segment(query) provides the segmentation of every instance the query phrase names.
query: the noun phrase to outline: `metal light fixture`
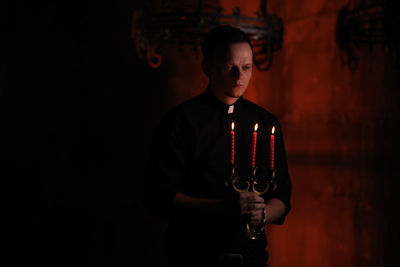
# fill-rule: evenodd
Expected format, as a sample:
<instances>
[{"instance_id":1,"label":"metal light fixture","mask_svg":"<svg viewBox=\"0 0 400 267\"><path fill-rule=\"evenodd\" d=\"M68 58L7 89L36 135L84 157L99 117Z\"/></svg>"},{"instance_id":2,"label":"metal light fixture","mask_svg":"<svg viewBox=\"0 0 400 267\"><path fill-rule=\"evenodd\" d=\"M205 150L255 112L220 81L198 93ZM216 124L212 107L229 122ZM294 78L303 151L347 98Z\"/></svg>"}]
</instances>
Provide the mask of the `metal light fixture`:
<instances>
[{"instance_id":1,"label":"metal light fixture","mask_svg":"<svg viewBox=\"0 0 400 267\"><path fill-rule=\"evenodd\" d=\"M197 4L187 4L181 7L172 7L168 5L168 1L162 1L155 13L146 15L139 12L133 15L132 33L132 37L135 42L137 55L149 65L154 68L158 68L162 61L162 56L156 52L157 48L161 43L166 42L175 44L179 46L191 46L198 55L200 54L202 40L205 34L218 25L230 25L238 27L248 35L253 44L255 65L258 69L263 71L268 70L271 66L273 58L273 53L282 47L283 33L283 24L281 19L274 15L268 14L266 10L267 0L260 0L260 10L256 13L254 17L242 16L240 7L235 7L230 14L226 14L224 9L211 5L202 0L198 0Z\"/></svg>"},{"instance_id":2,"label":"metal light fixture","mask_svg":"<svg viewBox=\"0 0 400 267\"><path fill-rule=\"evenodd\" d=\"M394 55L396 61L398 60L399 44L399 36L397 31L399 27L399 23L398 14L396 17L394 6L392 6L393 1L384 1L364 1L353 9L345 7L341 9L337 17L336 34L336 40L342 52L341 54L342 60L352 71L356 70L359 62L354 50L366 45L371 47L375 45L381 45L385 50Z\"/></svg>"}]
</instances>

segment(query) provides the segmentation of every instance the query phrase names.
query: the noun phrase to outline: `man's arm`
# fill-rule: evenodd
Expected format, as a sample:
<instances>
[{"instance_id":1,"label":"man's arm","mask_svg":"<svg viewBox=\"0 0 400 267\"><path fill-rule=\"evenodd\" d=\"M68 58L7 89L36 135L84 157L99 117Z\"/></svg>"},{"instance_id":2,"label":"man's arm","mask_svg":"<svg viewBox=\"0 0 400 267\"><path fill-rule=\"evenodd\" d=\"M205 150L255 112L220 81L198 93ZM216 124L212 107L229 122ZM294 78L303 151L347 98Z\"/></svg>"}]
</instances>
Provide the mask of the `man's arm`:
<instances>
[{"instance_id":1,"label":"man's arm","mask_svg":"<svg viewBox=\"0 0 400 267\"><path fill-rule=\"evenodd\" d=\"M203 217L213 217L217 214L227 210L229 208L231 211L227 200L211 199L204 199L192 197L180 192L175 193L174 202L175 210L178 216L180 215L185 217L190 216L190 217L194 216Z\"/></svg>"},{"instance_id":2,"label":"man's arm","mask_svg":"<svg viewBox=\"0 0 400 267\"><path fill-rule=\"evenodd\" d=\"M217 220L220 219L235 218L239 219L240 217L248 219L251 224L256 225L261 224L263 217L262 212L267 208L263 198L252 192L244 192L233 195L232 198L222 200L210 199L204 199L192 197L179 192L174 196L174 205L175 215L185 219L213 219ZM272 203L273 207L274 203Z\"/></svg>"},{"instance_id":3,"label":"man's arm","mask_svg":"<svg viewBox=\"0 0 400 267\"><path fill-rule=\"evenodd\" d=\"M288 168L284 143L282 130L280 126L279 121L275 121L274 123L276 127L275 148L275 152L276 174L275 179L277 186L276 190L273 190L267 194L269 200L267 204L266 215L266 219L267 223L273 223L278 225L282 225L284 223L286 216L291 209L291 196L292 186L289 173Z\"/></svg>"}]
</instances>

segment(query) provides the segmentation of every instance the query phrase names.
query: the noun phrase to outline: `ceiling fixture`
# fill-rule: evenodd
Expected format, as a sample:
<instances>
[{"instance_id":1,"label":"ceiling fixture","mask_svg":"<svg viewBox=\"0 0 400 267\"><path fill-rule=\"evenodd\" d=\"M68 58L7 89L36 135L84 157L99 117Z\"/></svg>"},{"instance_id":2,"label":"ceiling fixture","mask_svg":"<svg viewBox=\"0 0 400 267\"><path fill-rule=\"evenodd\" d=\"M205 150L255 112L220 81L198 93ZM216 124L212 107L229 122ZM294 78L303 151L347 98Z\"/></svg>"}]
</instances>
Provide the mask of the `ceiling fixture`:
<instances>
[{"instance_id":1,"label":"ceiling fixture","mask_svg":"<svg viewBox=\"0 0 400 267\"><path fill-rule=\"evenodd\" d=\"M395 14L396 10L392 4L395 1L364 1L353 9L346 7L342 8L338 14L336 29L336 40L342 53L341 54L342 61L349 66L352 71L356 70L358 66L358 59L354 51L362 46L367 46L371 48L379 44L384 50L393 55L398 65L399 41L399 36L398 32L399 26L398 14Z\"/></svg>"},{"instance_id":2,"label":"ceiling fixture","mask_svg":"<svg viewBox=\"0 0 400 267\"><path fill-rule=\"evenodd\" d=\"M255 17L242 16L240 7L236 7L229 13L209 1L198 0L197 4L190 4L186 2L180 6L173 6L170 1L161 1L155 11L146 14L142 11L138 11L133 15L132 32L132 39L134 40L138 57L145 61L150 67L157 68L162 64L162 55L158 53L157 48L163 43L170 43L175 44L179 47L186 46L191 46L196 54L200 54L202 41L204 37L210 30L219 25L231 25L239 28L247 34L252 41L254 53L254 63L257 68L262 71L268 70L271 66L273 59L273 54L282 47L283 33L283 25L282 20L278 17L267 13L267 0L260 0L259 11L255 13Z\"/></svg>"}]
</instances>

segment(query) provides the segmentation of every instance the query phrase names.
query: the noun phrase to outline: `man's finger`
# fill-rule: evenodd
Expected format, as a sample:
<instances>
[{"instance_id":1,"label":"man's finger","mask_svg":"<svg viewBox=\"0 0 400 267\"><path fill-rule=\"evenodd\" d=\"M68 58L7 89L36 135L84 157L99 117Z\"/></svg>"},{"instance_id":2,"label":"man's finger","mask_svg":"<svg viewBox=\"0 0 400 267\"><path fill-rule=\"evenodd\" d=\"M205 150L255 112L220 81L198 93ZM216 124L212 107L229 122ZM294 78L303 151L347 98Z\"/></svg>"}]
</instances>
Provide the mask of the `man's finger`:
<instances>
[{"instance_id":1,"label":"man's finger","mask_svg":"<svg viewBox=\"0 0 400 267\"><path fill-rule=\"evenodd\" d=\"M265 204L263 203L252 203L250 204L249 205L250 209L253 210L260 210L264 208L265 208Z\"/></svg>"},{"instance_id":2,"label":"man's finger","mask_svg":"<svg viewBox=\"0 0 400 267\"><path fill-rule=\"evenodd\" d=\"M254 210L249 213L251 217L251 218L256 217L262 218L263 214L263 210L262 209L260 210Z\"/></svg>"},{"instance_id":3,"label":"man's finger","mask_svg":"<svg viewBox=\"0 0 400 267\"><path fill-rule=\"evenodd\" d=\"M246 200L249 202L264 202L264 199L255 193L254 192L250 192L250 193L246 195Z\"/></svg>"},{"instance_id":4,"label":"man's finger","mask_svg":"<svg viewBox=\"0 0 400 267\"><path fill-rule=\"evenodd\" d=\"M251 225L257 226L261 224L262 223L262 219L251 219L250 222Z\"/></svg>"}]
</instances>

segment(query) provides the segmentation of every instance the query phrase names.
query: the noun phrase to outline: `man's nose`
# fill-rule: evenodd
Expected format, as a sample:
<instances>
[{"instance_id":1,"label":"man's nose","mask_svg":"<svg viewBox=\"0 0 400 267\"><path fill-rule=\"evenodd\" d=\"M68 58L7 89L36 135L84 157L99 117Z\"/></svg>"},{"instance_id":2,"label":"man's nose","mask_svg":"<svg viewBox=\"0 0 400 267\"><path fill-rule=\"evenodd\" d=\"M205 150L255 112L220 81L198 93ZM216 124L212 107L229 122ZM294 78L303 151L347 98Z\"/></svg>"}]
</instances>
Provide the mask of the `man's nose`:
<instances>
[{"instance_id":1,"label":"man's nose","mask_svg":"<svg viewBox=\"0 0 400 267\"><path fill-rule=\"evenodd\" d=\"M232 68L231 71L231 75L232 79L238 80L240 78L241 74L241 73L238 67L236 67L236 66Z\"/></svg>"}]
</instances>

